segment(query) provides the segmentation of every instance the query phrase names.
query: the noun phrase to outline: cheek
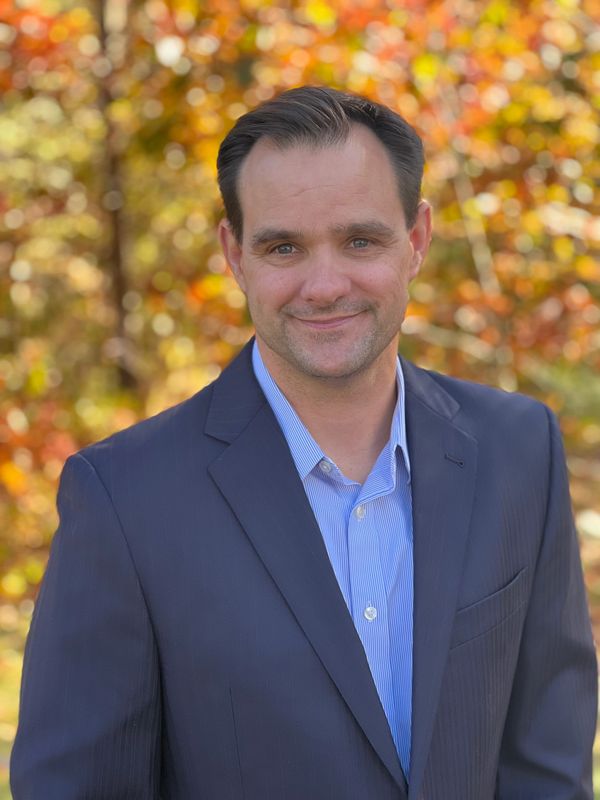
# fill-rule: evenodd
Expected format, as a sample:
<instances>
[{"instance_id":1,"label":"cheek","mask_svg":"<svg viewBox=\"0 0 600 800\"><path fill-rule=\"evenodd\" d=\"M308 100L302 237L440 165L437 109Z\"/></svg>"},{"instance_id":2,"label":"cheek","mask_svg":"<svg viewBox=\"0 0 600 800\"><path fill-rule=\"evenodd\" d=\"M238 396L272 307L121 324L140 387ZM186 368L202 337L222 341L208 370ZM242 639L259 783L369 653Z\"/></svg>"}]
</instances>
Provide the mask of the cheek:
<instances>
[{"instance_id":1,"label":"cheek","mask_svg":"<svg viewBox=\"0 0 600 800\"><path fill-rule=\"evenodd\" d=\"M250 282L247 295L249 304L266 311L276 311L293 299L297 291L296 283L290 273L274 272L263 273Z\"/></svg>"},{"instance_id":2,"label":"cheek","mask_svg":"<svg viewBox=\"0 0 600 800\"><path fill-rule=\"evenodd\" d=\"M364 275L360 280L355 282L355 285L360 292L366 295L370 295L381 303L385 304L392 301L392 299L406 296L408 289L408 279L406 274L393 267L384 269L372 270L366 270Z\"/></svg>"}]
</instances>

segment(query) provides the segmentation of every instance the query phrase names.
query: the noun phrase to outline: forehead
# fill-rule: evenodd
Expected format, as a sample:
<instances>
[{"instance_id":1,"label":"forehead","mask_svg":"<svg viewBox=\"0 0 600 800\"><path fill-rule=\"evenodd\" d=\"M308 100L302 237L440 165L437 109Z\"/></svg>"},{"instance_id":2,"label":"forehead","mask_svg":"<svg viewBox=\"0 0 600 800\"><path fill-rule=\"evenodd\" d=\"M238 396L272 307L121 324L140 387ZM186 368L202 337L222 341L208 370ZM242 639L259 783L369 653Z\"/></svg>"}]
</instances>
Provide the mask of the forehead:
<instances>
[{"instance_id":1,"label":"forehead","mask_svg":"<svg viewBox=\"0 0 600 800\"><path fill-rule=\"evenodd\" d=\"M391 213L402 213L396 176L388 152L373 132L361 125L354 125L345 141L331 145L317 146L300 142L283 148L266 137L256 143L241 166L238 187L245 228L257 222L264 222L264 216L290 217L289 221L303 221L307 218L319 219L323 214L331 221L332 217L343 217L348 213L356 214L361 205L372 218L387 209Z\"/></svg>"}]
</instances>

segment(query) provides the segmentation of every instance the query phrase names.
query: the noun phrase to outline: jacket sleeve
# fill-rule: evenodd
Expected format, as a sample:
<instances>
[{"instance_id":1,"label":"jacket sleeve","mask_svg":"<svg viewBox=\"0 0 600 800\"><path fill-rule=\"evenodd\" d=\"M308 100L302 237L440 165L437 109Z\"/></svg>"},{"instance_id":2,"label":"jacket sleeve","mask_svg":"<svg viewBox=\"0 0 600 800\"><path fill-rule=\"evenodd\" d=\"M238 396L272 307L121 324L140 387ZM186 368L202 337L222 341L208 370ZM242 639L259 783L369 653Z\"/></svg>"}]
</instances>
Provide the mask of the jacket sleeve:
<instances>
[{"instance_id":1,"label":"jacket sleeve","mask_svg":"<svg viewBox=\"0 0 600 800\"><path fill-rule=\"evenodd\" d=\"M592 747L596 723L597 699L597 670L577 540L572 517L565 460L560 434L554 416L549 411L550 453L548 492L544 535L538 558L500 755L496 794L498 800L592 800Z\"/></svg>"},{"instance_id":2,"label":"jacket sleeve","mask_svg":"<svg viewBox=\"0 0 600 800\"><path fill-rule=\"evenodd\" d=\"M157 651L146 605L124 535L110 498L93 466L81 454L68 459L61 480L58 498L60 524L52 545L50 558L34 613L26 648L21 693L20 720L11 759L11 784L14 800L115 800L123 798L149 800L158 796L160 741L160 695Z\"/></svg>"}]
</instances>

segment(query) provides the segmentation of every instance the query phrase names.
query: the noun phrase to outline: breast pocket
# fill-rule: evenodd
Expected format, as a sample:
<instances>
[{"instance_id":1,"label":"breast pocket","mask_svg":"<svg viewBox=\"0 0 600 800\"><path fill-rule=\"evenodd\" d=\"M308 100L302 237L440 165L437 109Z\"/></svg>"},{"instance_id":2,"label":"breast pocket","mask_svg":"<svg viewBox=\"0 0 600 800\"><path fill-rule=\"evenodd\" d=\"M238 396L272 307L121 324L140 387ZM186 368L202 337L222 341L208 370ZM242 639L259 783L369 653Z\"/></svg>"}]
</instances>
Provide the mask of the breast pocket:
<instances>
[{"instance_id":1,"label":"breast pocket","mask_svg":"<svg viewBox=\"0 0 600 800\"><path fill-rule=\"evenodd\" d=\"M475 603L457 611L451 637L451 648L461 645L481 635L494 628L517 611L526 602L529 592L528 567L524 567L501 589Z\"/></svg>"}]
</instances>

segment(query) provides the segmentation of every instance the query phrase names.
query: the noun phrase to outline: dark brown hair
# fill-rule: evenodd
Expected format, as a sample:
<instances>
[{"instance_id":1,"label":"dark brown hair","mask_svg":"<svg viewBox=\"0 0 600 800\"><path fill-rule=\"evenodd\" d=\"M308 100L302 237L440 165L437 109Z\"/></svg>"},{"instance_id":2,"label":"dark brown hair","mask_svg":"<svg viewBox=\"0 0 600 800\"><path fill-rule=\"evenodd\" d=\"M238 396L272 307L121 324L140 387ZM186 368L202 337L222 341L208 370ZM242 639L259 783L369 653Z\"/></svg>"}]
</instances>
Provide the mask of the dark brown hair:
<instances>
[{"instance_id":1,"label":"dark brown hair","mask_svg":"<svg viewBox=\"0 0 600 800\"><path fill-rule=\"evenodd\" d=\"M218 181L227 216L237 239L241 242L243 222L237 184L241 165L253 146L259 139L266 137L282 148L298 144L309 144L319 147L340 144L346 140L354 123L362 124L371 130L386 148L396 174L399 192L408 228L414 224L420 198L424 159L422 142L413 128L398 114L387 107L360 96L345 93L326 87L304 86L284 92L240 117L221 144L217 160Z\"/></svg>"}]
</instances>

